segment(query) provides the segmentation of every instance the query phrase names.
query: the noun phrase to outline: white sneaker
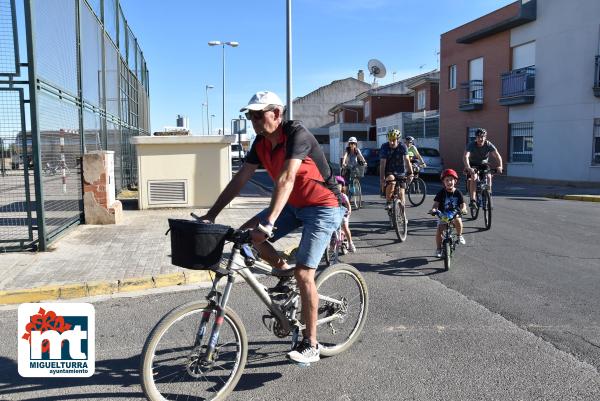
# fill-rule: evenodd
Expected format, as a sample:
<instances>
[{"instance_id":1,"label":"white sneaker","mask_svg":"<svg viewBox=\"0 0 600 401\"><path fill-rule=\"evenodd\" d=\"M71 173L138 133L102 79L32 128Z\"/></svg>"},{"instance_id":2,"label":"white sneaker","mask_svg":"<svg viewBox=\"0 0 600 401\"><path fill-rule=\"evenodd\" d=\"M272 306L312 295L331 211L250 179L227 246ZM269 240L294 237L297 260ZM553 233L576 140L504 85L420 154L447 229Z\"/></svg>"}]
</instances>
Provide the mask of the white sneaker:
<instances>
[{"instance_id":1,"label":"white sneaker","mask_svg":"<svg viewBox=\"0 0 600 401\"><path fill-rule=\"evenodd\" d=\"M354 244L355 243L350 243L349 248L349 250L351 253L355 253L356 252L356 248Z\"/></svg>"},{"instance_id":2,"label":"white sneaker","mask_svg":"<svg viewBox=\"0 0 600 401\"><path fill-rule=\"evenodd\" d=\"M309 339L304 339L298 343L294 349L287 354L287 358L297 363L306 364L316 362L320 360L320 347L318 343L316 347L311 346Z\"/></svg>"},{"instance_id":3,"label":"white sneaker","mask_svg":"<svg viewBox=\"0 0 600 401\"><path fill-rule=\"evenodd\" d=\"M461 245L465 245L466 243L464 236L460 235L458 238L459 242Z\"/></svg>"},{"instance_id":4,"label":"white sneaker","mask_svg":"<svg viewBox=\"0 0 600 401\"><path fill-rule=\"evenodd\" d=\"M442 249L436 249L436 256L439 258L441 258L443 254L442 253Z\"/></svg>"}]
</instances>

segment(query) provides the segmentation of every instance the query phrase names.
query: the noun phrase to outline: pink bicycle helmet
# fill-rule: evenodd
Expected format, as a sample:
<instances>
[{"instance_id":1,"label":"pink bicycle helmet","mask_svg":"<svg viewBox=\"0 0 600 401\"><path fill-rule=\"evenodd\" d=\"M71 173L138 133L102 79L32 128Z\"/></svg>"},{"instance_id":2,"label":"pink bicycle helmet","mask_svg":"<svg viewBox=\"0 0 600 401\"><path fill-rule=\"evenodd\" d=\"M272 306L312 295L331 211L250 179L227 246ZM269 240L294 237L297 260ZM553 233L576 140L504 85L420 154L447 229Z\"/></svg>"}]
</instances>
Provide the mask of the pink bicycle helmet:
<instances>
[{"instance_id":1,"label":"pink bicycle helmet","mask_svg":"<svg viewBox=\"0 0 600 401\"><path fill-rule=\"evenodd\" d=\"M345 181L344 177L340 176L336 176L335 178L337 183L343 185L341 186L345 186Z\"/></svg>"}]
</instances>

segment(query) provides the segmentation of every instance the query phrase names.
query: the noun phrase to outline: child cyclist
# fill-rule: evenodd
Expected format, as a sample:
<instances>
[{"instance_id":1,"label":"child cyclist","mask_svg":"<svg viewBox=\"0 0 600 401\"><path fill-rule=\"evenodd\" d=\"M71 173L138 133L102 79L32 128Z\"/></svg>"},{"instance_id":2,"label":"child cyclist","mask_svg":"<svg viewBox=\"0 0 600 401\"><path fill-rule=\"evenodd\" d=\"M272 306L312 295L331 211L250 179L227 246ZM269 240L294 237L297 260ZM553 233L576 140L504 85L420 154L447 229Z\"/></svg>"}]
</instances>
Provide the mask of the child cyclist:
<instances>
[{"instance_id":1,"label":"child cyclist","mask_svg":"<svg viewBox=\"0 0 600 401\"><path fill-rule=\"evenodd\" d=\"M455 170L451 169L447 169L442 172L441 177L443 188L436 194L432 208L430 213L434 213L438 210L443 213L458 211L462 214L466 213L466 205L462 193L456 187L459 177ZM446 224L440 219L438 223L436 235L436 257L442 257L442 234ZM465 240L462 234L463 226L460 216L457 216L453 221L458 237L460 244L466 244Z\"/></svg>"},{"instance_id":2,"label":"child cyclist","mask_svg":"<svg viewBox=\"0 0 600 401\"><path fill-rule=\"evenodd\" d=\"M342 230L344 234L348 240L349 252L355 252L356 250L355 246L352 240L351 233L349 227L349 219L351 212L351 207L349 199L346 194L345 179L341 176L336 176L336 180L338 184L342 198L343 205L346 209L341 225Z\"/></svg>"}]
</instances>

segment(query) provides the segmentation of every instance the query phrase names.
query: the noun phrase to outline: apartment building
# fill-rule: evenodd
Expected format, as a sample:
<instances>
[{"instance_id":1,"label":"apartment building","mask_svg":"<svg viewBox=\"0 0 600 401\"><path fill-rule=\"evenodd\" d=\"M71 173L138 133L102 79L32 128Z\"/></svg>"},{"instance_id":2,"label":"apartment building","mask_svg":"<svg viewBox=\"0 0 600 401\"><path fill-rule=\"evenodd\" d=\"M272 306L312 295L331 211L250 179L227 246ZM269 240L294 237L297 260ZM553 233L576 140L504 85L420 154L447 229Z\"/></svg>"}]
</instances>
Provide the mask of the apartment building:
<instances>
[{"instance_id":1,"label":"apartment building","mask_svg":"<svg viewBox=\"0 0 600 401\"><path fill-rule=\"evenodd\" d=\"M600 29L600 2L593 0L579 0L575 3L558 0L520 0L441 35L440 119L440 150L448 166L462 167L461 159L465 144L470 140L478 127L486 128L490 139L498 148L505 162L507 174L511 176L552 180L594 182L600 181L600 71L599 63Z\"/></svg>"}]
</instances>

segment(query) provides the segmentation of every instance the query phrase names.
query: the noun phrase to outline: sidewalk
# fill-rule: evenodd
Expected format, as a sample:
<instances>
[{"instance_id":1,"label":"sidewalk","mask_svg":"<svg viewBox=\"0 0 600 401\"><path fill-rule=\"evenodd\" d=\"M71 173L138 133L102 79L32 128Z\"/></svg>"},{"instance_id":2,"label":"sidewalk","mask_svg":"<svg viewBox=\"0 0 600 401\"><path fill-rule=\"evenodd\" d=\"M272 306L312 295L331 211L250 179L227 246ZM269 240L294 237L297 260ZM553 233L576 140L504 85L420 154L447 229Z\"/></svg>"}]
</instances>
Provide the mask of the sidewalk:
<instances>
[{"instance_id":1,"label":"sidewalk","mask_svg":"<svg viewBox=\"0 0 600 401\"><path fill-rule=\"evenodd\" d=\"M168 218L188 218L192 209L151 209L142 211L136 210L124 211L124 221L118 225L96 226L80 225L52 244L52 250L48 252L33 253L29 252L0 254L0 265L4 274L0 281L0 305L44 300L76 298L193 283L210 280L208 272L183 269L170 264L170 236L164 234L168 229ZM253 184L247 186L239 197L218 216L217 223L238 227L268 205L270 199L264 190ZM291 249L298 243L300 234L296 233L278 241L275 245L278 250L283 251ZM231 249L226 247L226 253Z\"/></svg>"}]
</instances>

